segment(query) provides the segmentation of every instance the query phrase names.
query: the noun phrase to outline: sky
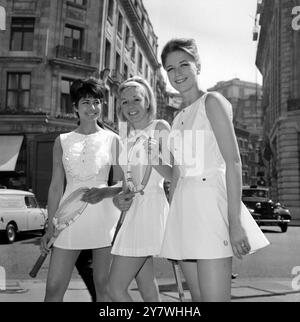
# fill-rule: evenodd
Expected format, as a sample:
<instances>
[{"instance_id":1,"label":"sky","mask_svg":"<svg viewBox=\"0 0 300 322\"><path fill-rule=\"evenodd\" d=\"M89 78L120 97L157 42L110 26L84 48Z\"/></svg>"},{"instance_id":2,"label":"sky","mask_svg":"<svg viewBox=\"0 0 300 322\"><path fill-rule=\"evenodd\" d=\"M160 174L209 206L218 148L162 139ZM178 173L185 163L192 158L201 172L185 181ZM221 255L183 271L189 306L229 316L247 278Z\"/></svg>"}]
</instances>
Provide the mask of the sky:
<instances>
[{"instance_id":1,"label":"sky","mask_svg":"<svg viewBox=\"0 0 300 322\"><path fill-rule=\"evenodd\" d=\"M213 86L220 81L224 81L236 78L246 81L262 83L262 79L261 75L255 66L255 62L257 42L252 41L252 31L253 31L257 0L142 0L147 11L155 33L158 38L158 52L159 58L163 46L170 39L176 37L183 37L194 38L197 43L202 65L201 69L200 82L201 87L204 91Z\"/></svg>"}]
</instances>

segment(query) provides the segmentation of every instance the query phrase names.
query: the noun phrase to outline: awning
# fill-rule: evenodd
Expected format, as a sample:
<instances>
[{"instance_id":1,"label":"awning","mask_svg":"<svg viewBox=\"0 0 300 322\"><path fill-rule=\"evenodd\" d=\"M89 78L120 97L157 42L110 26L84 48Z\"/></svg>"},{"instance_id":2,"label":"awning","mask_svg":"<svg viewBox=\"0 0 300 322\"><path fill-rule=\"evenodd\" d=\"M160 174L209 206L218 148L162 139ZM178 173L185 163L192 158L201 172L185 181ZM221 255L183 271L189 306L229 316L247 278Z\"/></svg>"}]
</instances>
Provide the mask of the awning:
<instances>
[{"instance_id":1,"label":"awning","mask_svg":"<svg viewBox=\"0 0 300 322\"><path fill-rule=\"evenodd\" d=\"M6 15L5 8L2 6L0 6L0 30L4 30L2 31L6 30Z\"/></svg>"},{"instance_id":2,"label":"awning","mask_svg":"<svg viewBox=\"0 0 300 322\"><path fill-rule=\"evenodd\" d=\"M0 171L14 171L23 139L23 136L0 136Z\"/></svg>"}]
</instances>

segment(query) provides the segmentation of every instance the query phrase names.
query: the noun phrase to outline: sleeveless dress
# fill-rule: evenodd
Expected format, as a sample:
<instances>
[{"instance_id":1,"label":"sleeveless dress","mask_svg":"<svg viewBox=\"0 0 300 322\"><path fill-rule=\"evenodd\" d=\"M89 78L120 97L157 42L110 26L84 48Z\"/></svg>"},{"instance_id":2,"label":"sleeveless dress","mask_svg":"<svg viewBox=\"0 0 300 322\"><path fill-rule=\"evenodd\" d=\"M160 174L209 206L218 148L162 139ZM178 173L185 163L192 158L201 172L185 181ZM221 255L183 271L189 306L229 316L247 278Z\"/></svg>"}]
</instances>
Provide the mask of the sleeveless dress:
<instances>
[{"instance_id":1,"label":"sleeveless dress","mask_svg":"<svg viewBox=\"0 0 300 322\"><path fill-rule=\"evenodd\" d=\"M127 212L123 223L118 233L112 248L112 254L117 255L135 257L157 256L160 252L162 243L167 215L169 210L169 206L165 194L163 186L163 178L153 167L151 174L143 195L137 193L135 196L130 208ZM148 136L154 137L154 132L157 121L153 121L147 128L139 132L131 133L125 141L125 146L136 141L139 136L144 133ZM120 161L122 167L125 174L128 168L124 163ZM140 146L136 145L135 148L143 148L143 145ZM121 152L119 160L123 157Z\"/></svg>"},{"instance_id":2,"label":"sleeveless dress","mask_svg":"<svg viewBox=\"0 0 300 322\"><path fill-rule=\"evenodd\" d=\"M226 165L219 149L218 144L205 111L206 93L192 104L181 111L174 120L170 135L170 142L174 142L170 147L180 171L180 176L174 193L166 226L165 235L160 256L179 260L190 259L212 259L229 257L233 256L229 234L228 209L225 175ZM250 244L252 252L268 245L268 241L241 200L241 220ZM228 101L227 110L232 121L232 108Z\"/></svg>"},{"instance_id":3,"label":"sleeveless dress","mask_svg":"<svg viewBox=\"0 0 300 322\"><path fill-rule=\"evenodd\" d=\"M59 135L63 152L62 159L66 177L67 185L63 196L61 202L71 193L75 190L81 187L106 187L110 168L113 160L113 156L111 150L113 139L118 137L113 133L106 130L102 130L92 134L86 135L75 132L71 132ZM99 203L93 205L89 204L81 215L75 222L60 233L54 244L55 247L66 249L92 249L110 246L119 214L119 210L113 205L111 197L103 200Z\"/></svg>"}]
</instances>

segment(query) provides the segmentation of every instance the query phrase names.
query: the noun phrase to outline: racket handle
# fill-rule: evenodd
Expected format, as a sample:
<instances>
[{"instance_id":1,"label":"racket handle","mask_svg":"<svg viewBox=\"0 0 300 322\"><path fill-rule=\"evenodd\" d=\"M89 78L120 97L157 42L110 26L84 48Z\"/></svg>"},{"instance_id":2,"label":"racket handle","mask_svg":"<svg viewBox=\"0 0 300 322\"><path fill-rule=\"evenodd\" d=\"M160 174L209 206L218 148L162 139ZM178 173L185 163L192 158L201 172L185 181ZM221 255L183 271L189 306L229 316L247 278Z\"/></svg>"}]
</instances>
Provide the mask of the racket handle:
<instances>
[{"instance_id":1,"label":"racket handle","mask_svg":"<svg viewBox=\"0 0 300 322\"><path fill-rule=\"evenodd\" d=\"M180 302L184 302L185 300L185 296L183 287L180 274L179 266L178 262L174 260L170 260L172 264L174 274L176 283L177 284L177 288L180 301Z\"/></svg>"},{"instance_id":2,"label":"racket handle","mask_svg":"<svg viewBox=\"0 0 300 322\"><path fill-rule=\"evenodd\" d=\"M122 211L116 227L116 228L113 238L111 245L113 246L117 235L121 227L124 220L124 219L126 212L127 211Z\"/></svg>"},{"instance_id":3,"label":"racket handle","mask_svg":"<svg viewBox=\"0 0 300 322\"><path fill-rule=\"evenodd\" d=\"M40 269L46 258L48 254L46 253L44 253L40 255L33 267L29 274L32 278L35 278Z\"/></svg>"}]
</instances>

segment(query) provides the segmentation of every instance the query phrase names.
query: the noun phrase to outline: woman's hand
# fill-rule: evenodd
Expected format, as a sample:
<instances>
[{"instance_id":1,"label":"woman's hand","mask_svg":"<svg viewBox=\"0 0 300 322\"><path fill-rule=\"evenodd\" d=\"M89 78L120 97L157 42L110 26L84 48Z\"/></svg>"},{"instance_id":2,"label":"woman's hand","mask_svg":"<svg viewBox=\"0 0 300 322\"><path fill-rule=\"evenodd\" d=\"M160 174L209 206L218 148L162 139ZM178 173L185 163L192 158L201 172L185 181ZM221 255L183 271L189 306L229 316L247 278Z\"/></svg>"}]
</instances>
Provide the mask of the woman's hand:
<instances>
[{"instance_id":1,"label":"woman's hand","mask_svg":"<svg viewBox=\"0 0 300 322\"><path fill-rule=\"evenodd\" d=\"M133 201L134 193L130 192L122 192L114 197L113 198L113 202L116 207L121 211L128 211Z\"/></svg>"},{"instance_id":2,"label":"woman's hand","mask_svg":"<svg viewBox=\"0 0 300 322\"><path fill-rule=\"evenodd\" d=\"M40 249L42 254L47 253L47 255L50 251L50 249L47 245L53 235L54 229L52 226L48 226L47 230L45 234L41 239L40 244Z\"/></svg>"},{"instance_id":3,"label":"woman's hand","mask_svg":"<svg viewBox=\"0 0 300 322\"><path fill-rule=\"evenodd\" d=\"M87 202L91 204L95 204L100 202L107 197L108 187L98 188L94 187L85 192L81 200L85 202Z\"/></svg>"},{"instance_id":4,"label":"woman's hand","mask_svg":"<svg viewBox=\"0 0 300 322\"><path fill-rule=\"evenodd\" d=\"M244 228L238 223L234 223L236 224L230 224L229 228L230 238L231 243L234 254L237 258L242 259L242 255L246 255L250 252L251 248L247 237Z\"/></svg>"}]
</instances>

